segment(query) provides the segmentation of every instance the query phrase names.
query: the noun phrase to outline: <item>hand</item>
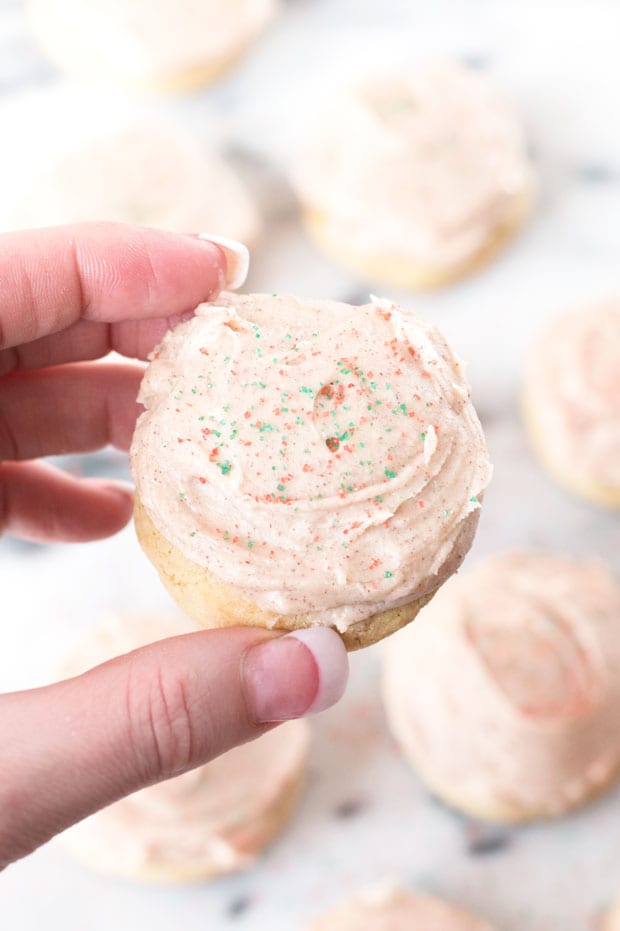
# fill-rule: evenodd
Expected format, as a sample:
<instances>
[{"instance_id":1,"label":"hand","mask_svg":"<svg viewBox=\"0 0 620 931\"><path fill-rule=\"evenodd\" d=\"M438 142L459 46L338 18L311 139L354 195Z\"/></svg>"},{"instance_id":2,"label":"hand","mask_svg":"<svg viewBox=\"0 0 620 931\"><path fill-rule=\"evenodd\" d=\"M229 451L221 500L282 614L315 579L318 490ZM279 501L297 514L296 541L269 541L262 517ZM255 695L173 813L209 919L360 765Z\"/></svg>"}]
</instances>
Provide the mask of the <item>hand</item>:
<instances>
[{"instance_id":1,"label":"hand","mask_svg":"<svg viewBox=\"0 0 620 931\"><path fill-rule=\"evenodd\" d=\"M94 450L109 443L127 450L139 409L135 399L143 368L142 364L92 362L112 351L143 361L174 320L215 295L228 279L226 255L218 246L199 238L109 224L84 225L0 235L0 529L34 540L87 541L113 534L130 520L132 493L119 483L72 477L36 460L38 456ZM200 765L236 745L260 735L276 722L323 710L341 697L347 678L346 652L338 635L323 627L284 637L249 627L195 633L160 642L97 667L84 675L48 687L0 696L0 869L76 821L132 791Z\"/></svg>"}]
</instances>

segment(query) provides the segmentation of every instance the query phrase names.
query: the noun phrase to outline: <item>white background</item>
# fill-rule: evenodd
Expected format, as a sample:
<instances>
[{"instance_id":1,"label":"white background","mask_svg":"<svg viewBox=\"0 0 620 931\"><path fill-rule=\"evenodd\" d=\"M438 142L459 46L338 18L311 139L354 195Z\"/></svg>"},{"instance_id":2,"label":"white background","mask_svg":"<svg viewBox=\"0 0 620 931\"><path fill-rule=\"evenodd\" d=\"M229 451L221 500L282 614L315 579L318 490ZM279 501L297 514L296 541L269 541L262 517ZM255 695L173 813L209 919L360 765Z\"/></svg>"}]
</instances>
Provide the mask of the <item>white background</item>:
<instances>
[{"instance_id":1,"label":"white background","mask_svg":"<svg viewBox=\"0 0 620 931\"><path fill-rule=\"evenodd\" d=\"M620 292L620 9L614 0L514 2L493 0L290 0L273 28L237 70L216 87L181 100L130 104L176 118L227 151L256 191L267 217L267 232L255 255L251 289L360 300L370 283L355 281L315 254L301 233L284 176L322 99L344 78L390 62L456 56L490 72L519 107L529 131L540 180L539 204L531 223L510 249L477 277L440 293L418 297L390 292L439 323L466 361L496 468L471 560L507 547L528 545L602 558L620 574L620 516L581 503L555 487L534 462L519 421L518 380L527 346L545 318L572 306ZM379 695L379 647L352 657L352 683L346 701L317 721L308 789L291 829L252 871L205 886L181 888L144 887L97 877L72 863L53 843L0 876L0 926L7 929L81 931L184 928L188 931L289 931L302 928L317 912L360 886L388 875L478 909L502 931L582 931L596 927L598 913L620 888L620 794L616 791L572 818L511 831L471 823L433 803L402 762L385 731ZM129 530L111 541L79 547L32 547L2 542L2 626L0 630L0 687L10 689L41 682L69 642L104 611L173 610ZM28 36L19 2L0 1L0 202L43 154L84 125L131 106L102 91L68 86L38 54ZM92 462L88 470L124 471L120 456Z\"/></svg>"}]
</instances>

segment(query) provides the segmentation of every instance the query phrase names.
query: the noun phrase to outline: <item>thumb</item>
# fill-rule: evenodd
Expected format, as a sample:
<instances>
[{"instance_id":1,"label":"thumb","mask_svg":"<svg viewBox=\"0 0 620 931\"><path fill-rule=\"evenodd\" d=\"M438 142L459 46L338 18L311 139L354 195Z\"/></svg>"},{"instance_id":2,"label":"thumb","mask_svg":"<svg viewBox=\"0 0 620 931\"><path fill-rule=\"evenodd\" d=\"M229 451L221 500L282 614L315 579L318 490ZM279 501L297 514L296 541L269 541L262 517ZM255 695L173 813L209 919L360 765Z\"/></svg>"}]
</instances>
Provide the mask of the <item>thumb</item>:
<instances>
[{"instance_id":1,"label":"thumb","mask_svg":"<svg viewBox=\"0 0 620 931\"><path fill-rule=\"evenodd\" d=\"M251 628L234 628L195 633L158 642L103 664L81 676L51 686L0 696L0 868L24 855L85 816L135 790L203 764L218 755L267 731L273 723L320 712L340 699L349 674L346 652L339 635L327 628L313 628L282 636Z\"/></svg>"}]
</instances>

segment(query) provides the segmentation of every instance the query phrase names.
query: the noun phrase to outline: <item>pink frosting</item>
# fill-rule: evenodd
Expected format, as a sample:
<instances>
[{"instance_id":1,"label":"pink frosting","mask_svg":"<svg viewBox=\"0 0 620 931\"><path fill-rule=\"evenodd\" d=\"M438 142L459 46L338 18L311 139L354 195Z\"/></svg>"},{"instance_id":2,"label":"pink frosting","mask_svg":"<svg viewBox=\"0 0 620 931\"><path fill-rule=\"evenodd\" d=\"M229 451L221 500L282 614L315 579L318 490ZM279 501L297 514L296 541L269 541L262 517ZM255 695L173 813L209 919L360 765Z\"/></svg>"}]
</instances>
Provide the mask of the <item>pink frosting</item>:
<instances>
[{"instance_id":1,"label":"pink frosting","mask_svg":"<svg viewBox=\"0 0 620 931\"><path fill-rule=\"evenodd\" d=\"M558 468L580 474L583 480L620 490L620 301L614 301L562 316L551 324L542 335L533 351L527 373L525 389L529 415L540 442L544 443L547 455L557 462Z\"/></svg>"},{"instance_id":2,"label":"pink frosting","mask_svg":"<svg viewBox=\"0 0 620 931\"><path fill-rule=\"evenodd\" d=\"M198 308L195 318L171 331L155 354L143 381L140 398L146 409L138 423L132 448L132 467L138 493L154 524L186 557L237 588L260 607L282 615L312 611L318 622L346 627L381 610L403 604L437 586L456 546L465 519L476 509L491 472L481 427L471 404L461 365L437 329L385 300L357 308L326 301L304 301L288 296L228 295Z\"/></svg>"},{"instance_id":3,"label":"pink frosting","mask_svg":"<svg viewBox=\"0 0 620 931\"><path fill-rule=\"evenodd\" d=\"M311 925L309 931L359 931L364 928L370 931L491 931L490 926L481 919L461 909L435 898L416 893L411 893L390 884L385 884L362 893L341 905Z\"/></svg>"},{"instance_id":4,"label":"pink frosting","mask_svg":"<svg viewBox=\"0 0 620 931\"><path fill-rule=\"evenodd\" d=\"M532 173L522 129L512 112L487 80L457 65L434 64L390 77L378 75L352 88L333 104L308 140L294 178L303 203L321 211L333 238L349 244L349 248L372 255L391 255L427 265L448 267L478 252L512 208L515 199L532 189Z\"/></svg>"},{"instance_id":5,"label":"pink frosting","mask_svg":"<svg viewBox=\"0 0 620 931\"><path fill-rule=\"evenodd\" d=\"M620 589L600 566L547 555L522 553L498 556L445 586L421 615L413 629L397 635L385 658L385 693L390 724L401 744L433 785L454 789L452 794L484 809L507 806L526 813L555 814L575 804L608 780L620 763L617 723L620 712Z\"/></svg>"}]
</instances>

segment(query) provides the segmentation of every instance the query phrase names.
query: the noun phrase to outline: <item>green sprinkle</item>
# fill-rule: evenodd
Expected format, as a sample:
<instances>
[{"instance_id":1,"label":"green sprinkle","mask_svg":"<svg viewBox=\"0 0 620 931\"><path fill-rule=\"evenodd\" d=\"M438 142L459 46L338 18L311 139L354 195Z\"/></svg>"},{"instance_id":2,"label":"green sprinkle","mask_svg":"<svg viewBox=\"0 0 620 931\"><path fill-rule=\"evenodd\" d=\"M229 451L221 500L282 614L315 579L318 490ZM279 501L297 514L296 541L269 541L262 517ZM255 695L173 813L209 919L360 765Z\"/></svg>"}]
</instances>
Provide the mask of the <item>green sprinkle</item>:
<instances>
[{"instance_id":1,"label":"green sprinkle","mask_svg":"<svg viewBox=\"0 0 620 931\"><path fill-rule=\"evenodd\" d=\"M306 386L301 386L300 388L300 392L306 394L313 395L315 390L311 388Z\"/></svg>"},{"instance_id":2,"label":"green sprinkle","mask_svg":"<svg viewBox=\"0 0 620 931\"><path fill-rule=\"evenodd\" d=\"M285 485L280 483L280 484L277 485L277 490L281 492L285 491Z\"/></svg>"},{"instance_id":3,"label":"green sprinkle","mask_svg":"<svg viewBox=\"0 0 620 931\"><path fill-rule=\"evenodd\" d=\"M252 540L248 540L247 543L247 547L251 549L254 545L253 541Z\"/></svg>"},{"instance_id":4,"label":"green sprinkle","mask_svg":"<svg viewBox=\"0 0 620 931\"><path fill-rule=\"evenodd\" d=\"M388 478L392 479L395 478L396 474L393 470L386 467L384 471L384 475Z\"/></svg>"},{"instance_id":5,"label":"green sprinkle","mask_svg":"<svg viewBox=\"0 0 620 931\"><path fill-rule=\"evenodd\" d=\"M226 462L220 463L216 463L223 476L227 474L231 471L232 466L229 460L224 461Z\"/></svg>"},{"instance_id":6,"label":"green sprinkle","mask_svg":"<svg viewBox=\"0 0 620 931\"><path fill-rule=\"evenodd\" d=\"M423 441L425 441L426 437L426 433L424 432L423 431L420 435L420 439Z\"/></svg>"},{"instance_id":7,"label":"green sprinkle","mask_svg":"<svg viewBox=\"0 0 620 931\"><path fill-rule=\"evenodd\" d=\"M385 571L384 576L387 580L387 578L392 578L393 574L391 571Z\"/></svg>"},{"instance_id":8,"label":"green sprinkle","mask_svg":"<svg viewBox=\"0 0 620 931\"><path fill-rule=\"evenodd\" d=\"M479 503L478 498L477 496L473 496L468 500L473 503Z\"/></svg>"}]
</instances>

